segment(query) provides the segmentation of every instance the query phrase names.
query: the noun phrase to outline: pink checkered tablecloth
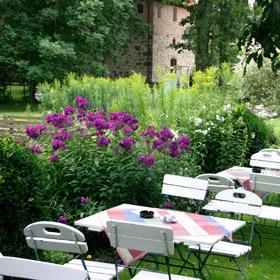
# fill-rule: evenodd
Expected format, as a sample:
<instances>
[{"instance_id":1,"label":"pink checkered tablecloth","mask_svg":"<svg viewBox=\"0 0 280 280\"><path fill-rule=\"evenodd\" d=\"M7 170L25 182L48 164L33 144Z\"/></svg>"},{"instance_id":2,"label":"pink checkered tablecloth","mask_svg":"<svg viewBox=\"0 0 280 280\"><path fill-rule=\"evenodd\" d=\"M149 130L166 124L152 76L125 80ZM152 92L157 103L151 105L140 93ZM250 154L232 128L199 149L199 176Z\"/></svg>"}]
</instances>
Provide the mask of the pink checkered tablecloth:
<instances>
[{"instance_id":1,"label":"pink checkered tablecloth","mask_svg":"<svg viewBox=\"0 0 280 280\"><path fill-rule=\"evenodd\" d=\"M220 176L226 177L238 182L240 185L242 187L247 190L250 190L250 173L252 172L252 168L246 167L241 167L235 166L217 173L217 175L222 175Z\"/></svg>"},{"instance_id":2,"label":"pink checkered tablecloth","mask_svg":"<svg viewBox=\"0 0 280 280\"><path fill-rule=\"evenodd\" d=\"M106 225L107 221L112 220L128 221L138 223L169 226L173 230L174 240L183 240L188 236L221 236L221 238L225 236L231 239L231 233L213 217L191 213L178 211L144 207L140 208L139 206L127 205L123 208L122 205L109 209L95 214L95 220L99 220L99 222L102 226L104 231L106 232ZM141 251L124 249L125 248L118 248L118 253L125 265L128 265L137 260L143 257L146 253ZM154 218L148 219L141 218L139 214L142 209L152 210L154 211ZM166 215L175 215L177 222L175 223L164 223L161 218Z\"/></svg>"}]
</instances>

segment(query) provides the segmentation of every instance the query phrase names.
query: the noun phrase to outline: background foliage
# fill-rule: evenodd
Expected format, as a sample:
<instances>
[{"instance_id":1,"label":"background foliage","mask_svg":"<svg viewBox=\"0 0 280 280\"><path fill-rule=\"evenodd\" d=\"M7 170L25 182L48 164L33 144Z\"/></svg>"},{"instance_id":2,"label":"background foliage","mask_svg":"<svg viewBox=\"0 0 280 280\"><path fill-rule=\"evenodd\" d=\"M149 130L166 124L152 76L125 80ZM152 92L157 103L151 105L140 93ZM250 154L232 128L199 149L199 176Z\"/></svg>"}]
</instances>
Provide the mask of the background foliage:
<instances>
[{"instance_id":1,"label":"background foliage","mask_svg":"<svg viewBox=\"0 0 280 280\"><path fill-rule=\"evenodd\" d=\"M255 61L260 68L263 64L264 58L268 58L271 62L272 69L275 71L280 68L280 56L279 52L280 46L280 31L279 27L280 23L280 0L256 0L255 3L254 15L246 26L239 41L239 48L242 49L245 45L246 57L246 61L248 65L252 59Z\"/></svg>"},{"instance_id":2,"label":"background foliage","mask_svg":"<svg viewBox=\"0 0 280 280\"><path fill-rule=\"evenodd\" d=\"M34 93L36 85L40 82L63 78L71 71L78 73L87 73L99 76L106 74L108 70L104 61L116 58L121 47L128 41L130 32L142 34L144 24L139 19L132 0L116 1L100 0L85 0L79 1L75 0L63 1L58 0L52 1L48 0L37 2L26 0L1 0L0 5L0 73L6 72L6 75L1 74L0 84L5 85L15 80L29 85L30 90Z\"/></svg>"},{"instance_id":3,"label":"background foliage","mask_svg":"<svg viewBox=\"0 0 280 280\"><path fill-rule=\"evenodd\" d=\"M19 256L34 256L32 250L28 249L24 239L23 230L29 223L42 219L46 219L49 217L45 208L47 206L46 197L46 174L44 171L43 162L28 151L19 147L13 139L0 139L0 207L2 215L0 221L0 237L1 251L4 255Z\"/></svg>"},{"instance_id":4,"label":"background foliage","mask_svg":"<svg viewBox=\"0 0 280 280\"><path fill-rule=\"evenodd\" d=\"M177 45L176 47L179 51L183 49L191 50L195 54L196 60L196 70L203 70L212 65L220 65L225 62L230 63L235 63L238 51L236 42L241 34L243 26L247 23L250 12L247 0L233 0L229 1L223 0L199 0L197 4L191 5L187 5L186 8L189 12L191 14L180 22L187 28L183 37L184 42Z\"/></svg>"}]
</instances>

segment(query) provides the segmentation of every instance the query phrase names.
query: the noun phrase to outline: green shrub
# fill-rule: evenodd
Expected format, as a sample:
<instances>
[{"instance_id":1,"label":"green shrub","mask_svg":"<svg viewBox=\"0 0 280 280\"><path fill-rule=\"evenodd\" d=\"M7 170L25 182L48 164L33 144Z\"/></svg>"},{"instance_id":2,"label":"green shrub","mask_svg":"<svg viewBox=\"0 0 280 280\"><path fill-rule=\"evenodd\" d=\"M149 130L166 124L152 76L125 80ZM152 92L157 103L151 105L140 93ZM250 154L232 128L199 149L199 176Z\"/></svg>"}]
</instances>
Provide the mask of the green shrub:
<instances>
[{"instance_id":1,"label":"green shrub","mask_svg":"<svg viewBox=\"0 0 280 280\"><path fill-rule=\"evenodd\" d=\"M246 74L247 75L243 76L243 68L236 68L235 79L235 83L238 89L238 93L240 98L245 102L249 102L255 105L263 105L271 114L275 113L280 114L280 108L279 104L280 96L280 78L279 73L275 73L271 70L271 66L269 62L265 59L264 66L259 69L255 63L251 63L247 68Z\"/></svg>"},{"instance_id":2,"label":"green shrub","mask_svg":"<svg viewBox=\"0 0 280 280\"><path fill-rule=\"evenodd\" d=\"M263 120L258 117L243 105L239 104L228 104L220 109L215 110L212 114L206 114L201 111L201 115L192 119L188 128L189 134L193 142L191 153L196 160L196 164L201 166L201 171L206 172L217 172L233 166L248 166L250 157L254 153L267 146L274 141L273 134L270 129Z\"/></svg>"},{"instance_id":3,"label":"green shrub","mask_svg":"<svg viewBox=\"0 0 280 280\"><path fill-rule=\"evenodd\" d=\"M23 149L12 139L0 139L0 207L1 211L0 228L0 237L1 251L4 255L21 256L27 256L34 255L31 249L27 248L23 233L24 227L30 223L42 219L47 218L44 206L43 194L45 193L46 184L42 164L38 159L28 151Z\"/></svg>"}]
</instances>

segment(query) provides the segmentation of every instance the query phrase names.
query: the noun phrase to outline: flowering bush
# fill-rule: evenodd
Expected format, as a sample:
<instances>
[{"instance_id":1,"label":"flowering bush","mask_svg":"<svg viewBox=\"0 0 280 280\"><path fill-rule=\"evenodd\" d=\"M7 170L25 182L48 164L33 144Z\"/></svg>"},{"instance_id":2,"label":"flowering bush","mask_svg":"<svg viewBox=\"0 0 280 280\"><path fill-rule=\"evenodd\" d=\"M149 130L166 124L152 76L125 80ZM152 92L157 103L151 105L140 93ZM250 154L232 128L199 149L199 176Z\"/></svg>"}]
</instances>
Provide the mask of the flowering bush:
<instances>
[{"instance_id":1,"label":"flowering bush","mask_svg":"<svg viewBox=\"0 0 280 280\"><path fill-rule=\"evenodd\" d=\"M47 125L30 126L26 128L26 138L16 140L19 144L27 148L33 153L40 154L50 162L50 175L48 181L54 197L60 197L61 203L54 202L59 212L53 214L59 217L59 221L64 223L73 216L85 209L87 204L95 202L94 208L107 207L123 203L157 204L161 201L160 189L164 173L182 173L184 168L189 165L186 159L190 144L190 138L186 135L180 136L165 125L160 128L150 125L144 129L140 129L138 119L125 112L117 112L107 113L103 110L95 111L86 110L90 103L80 96L75 98L76 108L67 106L62 113L49 114L45 118Z\"/></svg>"},{"instance_id":2,"label":"flowering bush","mask_svg":"<svg viewBox=\"0 0 280 280\"><path fill-rule=\"evenodd\" d=\"M201 167L203 173L214 173L233 166L248 166L251 155L260 150L273 141L273 134L264 121L255 115L243 105L238 105L229 103L218 109L210 113L206 107L201 112L200 116L190 118L190 123L188 129L190 135L193 140L192 150L191 152L196 163L195 164Z\"/></svg>"}]
</instances>

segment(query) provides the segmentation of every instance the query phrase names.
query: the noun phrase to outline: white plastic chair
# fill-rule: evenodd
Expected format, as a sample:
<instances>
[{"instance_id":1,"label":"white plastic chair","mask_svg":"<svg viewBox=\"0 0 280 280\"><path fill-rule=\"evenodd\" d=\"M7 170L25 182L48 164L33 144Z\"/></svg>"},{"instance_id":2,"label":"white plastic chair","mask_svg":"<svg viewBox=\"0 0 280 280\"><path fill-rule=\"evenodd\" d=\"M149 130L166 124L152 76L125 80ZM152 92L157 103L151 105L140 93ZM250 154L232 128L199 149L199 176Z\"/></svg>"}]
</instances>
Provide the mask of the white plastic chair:
<instances>
[{"instance_id":1,"label":"white plastic chair","mask_svg":"<svg viewBox=\"0 0 280 280\"><path fill-rule=\"evenodd\" d=\"M228 178L215 174L208 173L206 174L202 174L196 177L197 179L206 180L208 183L208 191L210 192L214 192L216 193L226 189L234 189L235 187L234 181L232 179Z\"/></svg>"},{"instance_id":2,"label":"white plastic chair","mask_svg":"<svg viewBox=\"0 0 280 280\"><path fill-rule=\"evenodd\" d=\"M26 241L29 247L35 250L36 257L39 261L38 252L39 249L46 250L50 250L66 252L72 253L80 255L81 260L73 259L64 266L75 268L83 268L89 272L90 279L96 279L111 280L116 276L114 264L92 261L84 261L83 255L88 251L88 247L85 241L85 237L83 233L76 229L70 226L61 223L45 221L39 221L41 222L36 222L29 225L24 229L24 233L26 237Z\"/></svg>"},{"instance_id":3,"label":"white plastic chair","mask_svg":"<svg viewBox=\"0 0 280 280\"><path fill-rule=\"evenodd\" d=\"M266 192L280 194L280 176L269 175L265 174L255 173L251 173L250 176L250 187L253 192ZM280 207L271 206L267 205L262 205L260 215L259 213L259 218L264 219L276 221L280 221Z\"/></svg>"},{"instance_id":4,"label":"white plastic chair","mask_svg":"<svg viewBox=\"0 0 280 280\"><path fill-rule=\"evenodd\" d=\"M11 277L16 277L28 279L45 280L86 280L88 277L88 272L82 269L66 267L67 266L60 265L44 262L31 260L27 259L3 256L0 253L0 275Z\"/></svg>"},{"instance_id":5,"label":"white plastic chair","mask_svg":"<svg viewBox=\"0 0 280 280\"><path fill-rule=\"evenodd\" d=\"M204 180L189 177L174 175L166 174L164 177L162 189L162 194L166 195L182 197L197 201L200 203L196 205L196 209L192 209L198 213L201 209L202 202L203 202L207 194L208 182Z\"/></svg>"},{"instance_id":6,"label":"white plastic chair","mask_svg":"<svg viewBox=\"0 0 280 280\"><path fill-rule=\"evenodd\" d=\"M261 211L262 201L260 197L253 193L249 191L240 188L238 189L230 189L219 192L215 197L216 198L203 207L204 210L212 212L219 212L239 214L245 214L249 215L253 217L251 232L249 241L250 246L254 237L255 231L255 220L259 215ZM235 263L242 276L246 279L246 276L241 267L237 259L238 258L250 252L252 247L246 245L238 244L231 242L220 241L215 244L212 249L211 254L228 257L234 260ZM210 248L209 246L201 246L200 248L197 246L190 246L190 249L193 250L198 251L199 249L204 252L209 252Z\"/></svg>"},{"instance_id":7,"label":"white plastic chair","mask_svg":"<svg viewBox=\"0 0 280 280\"><path fill-rule=\"evenodd\" d=\"M280 168L280 150L269 149L265 149L256 153L251 156L250 165L254 167L267 168L271 169L275 169L279 170Z\"/></svg>"},{"instance_id":8,"label":"white plastic chair","mask_svg":"<svg viewBox=\"0 0 280 280\"><path fill-rule=\"evenodd\" d=\"M116 250L119 248L124 248L136 250L144 251L148 253L153 253L163 255L165 258L167 266L167 273L163 273L159 272L142 270L138 268L140 271L130 280L197 280L197 278L193 278L185 276L171 274L169 264L169 256L174 253L174 248L173 233L170 228L154 225L138 224L140 223L122 222L113 220L107 222L107 228L111 246ZM119 266L116 260L116 268Z\"/></svg>"}]
</instances>

